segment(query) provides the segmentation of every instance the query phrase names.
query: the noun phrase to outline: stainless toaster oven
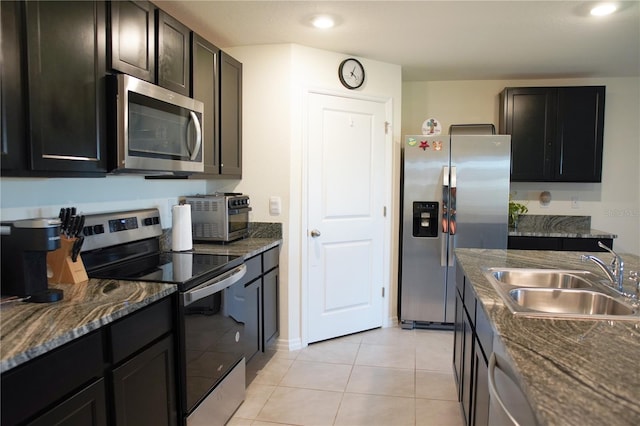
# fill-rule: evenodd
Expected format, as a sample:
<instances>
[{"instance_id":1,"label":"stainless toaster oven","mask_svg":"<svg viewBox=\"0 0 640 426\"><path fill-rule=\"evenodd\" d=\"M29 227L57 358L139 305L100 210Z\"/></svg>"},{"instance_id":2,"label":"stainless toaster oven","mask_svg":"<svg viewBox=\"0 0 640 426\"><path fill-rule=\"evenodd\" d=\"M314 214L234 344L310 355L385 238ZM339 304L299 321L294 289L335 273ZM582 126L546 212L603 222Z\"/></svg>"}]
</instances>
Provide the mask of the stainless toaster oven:
<instances>
[{"instance_id":1,"label":"stainless toaster oven","mask_svg":"<svg viewBox=\"0 0 640 426\"><path fill-rule=\"evenodd\" d=\"M238 193L213 193L215 194L188 196L184 198L186 203L191 205L192 230L192 236L195 241L207 241L230 242L247 236L249 229L249 214L251 210L249 196Z\"/></svg>"}]
</instances>

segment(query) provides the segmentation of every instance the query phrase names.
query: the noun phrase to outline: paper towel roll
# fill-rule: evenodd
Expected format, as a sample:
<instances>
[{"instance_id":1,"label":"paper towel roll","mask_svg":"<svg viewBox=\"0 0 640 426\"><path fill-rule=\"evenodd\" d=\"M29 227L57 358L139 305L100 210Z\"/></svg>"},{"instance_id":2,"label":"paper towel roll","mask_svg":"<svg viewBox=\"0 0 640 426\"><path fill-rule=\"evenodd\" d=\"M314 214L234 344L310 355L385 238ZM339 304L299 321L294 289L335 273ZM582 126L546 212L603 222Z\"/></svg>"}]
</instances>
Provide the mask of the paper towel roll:
<instances>
[{"instance_id":1,"label":"paper towel roll","mask_svg":"<svg viewBox=\"0 0 640 426\"><path fill-rule=\"evenodd\" d=\"M191 210L191 204L186 204L182 205L174 205L172 208L172 251L180 251L191 250L193 246L192 237Z\"/></svg>"}]
</instances>

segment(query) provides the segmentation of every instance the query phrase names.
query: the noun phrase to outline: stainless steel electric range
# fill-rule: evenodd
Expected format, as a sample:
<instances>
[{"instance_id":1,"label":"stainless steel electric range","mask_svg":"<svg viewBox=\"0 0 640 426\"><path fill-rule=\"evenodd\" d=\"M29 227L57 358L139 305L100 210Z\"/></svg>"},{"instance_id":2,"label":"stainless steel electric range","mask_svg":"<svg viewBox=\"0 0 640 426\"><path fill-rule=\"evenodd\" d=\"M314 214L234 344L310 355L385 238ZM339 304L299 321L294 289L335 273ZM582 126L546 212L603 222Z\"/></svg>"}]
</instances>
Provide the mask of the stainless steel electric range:
<instances>
[{"instance_id":1,"label":"stainless steel electric range","mask_svg":"<svg viewBox=\"0 0 640 426\"><path fill-rule=\"evenodd\" d=\"M177 329L177 352L180 402L183 424L224 424L245 398L245 349L243 317L235 314L237 301L229 299L239 292L233 285L243 286L240 280L246 272L243 257L192 252L160 251L160 237L163 233L158 209L147 209L86 215L83 233L82 258L89 277L121 280L172 283L176 285L179 293L178 312L176 312Z\"/></svg>"}]
</instances>

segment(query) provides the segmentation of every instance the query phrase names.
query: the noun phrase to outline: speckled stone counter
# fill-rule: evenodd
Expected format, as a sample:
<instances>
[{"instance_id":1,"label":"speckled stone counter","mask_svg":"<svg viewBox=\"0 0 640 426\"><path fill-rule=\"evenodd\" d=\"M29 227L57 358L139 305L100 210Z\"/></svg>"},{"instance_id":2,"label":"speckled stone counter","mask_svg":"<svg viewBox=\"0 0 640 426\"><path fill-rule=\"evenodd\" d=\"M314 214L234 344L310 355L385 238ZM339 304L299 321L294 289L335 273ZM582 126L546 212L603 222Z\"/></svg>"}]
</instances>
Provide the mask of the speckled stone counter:
<instances>
[{"instance_id":1,"label":"speckled stone counter","mask_svg":"<svg viewBox=\"0 0 640 426\"><path fill-rule=\"evenodd\" d=\"M208 243L195 243L193 247L194 251L205 253L242 256L247 259L266 251L281 244L282 240L279 238L244 238L246 239L239 240L229 243L224 244Z\"/></svg>"},{"instance_id":2,"label":"speckled stone counter","mask_svg":"<svg viewBox=\"0 0 640 426\"><path fill-rule=\"evenodd\" d=\"M91 279L86 283L49 285L64 291L64 298L60 302L41 304L37 303L15 302L3 303L0 307L0 374L4 372L77 338L129 314L167 296L176 291L176 286L168 284Z\"/></svg>"},{"instance_id":3,"label":"speckled stone counter","mask_svg":"<svg viewBox=\"0 0 640 426\"><path fill-rule=\"evenodd\" d=\"M613 239L618 235L607 232L591 228L591 220L590 216L573 216L551 215L523 215L519 218L517 228L509 228L508 236L545 237L578 238L596 238Z\"/></svg>"},{"instance_id":4,"label":"speckled stone counter","mask_svg":"<svg viewBox=\"0 0 640 426\"><path fill-rule=\"evenodd\" d=\"M456 249L456 255L459 263L477 295L518 376L521 387L535 413L540 425L640 425L640 321L616 321L537 319L513 316L482 271L482 267L517 267L579 269L602 274L595 264L580 262L580 252L564 252L512 250ZM623 255L626 271L640 269L640 257L633 255ZM609 254L597 253L603 260L609 262ZM628 291L634 288L629 280Z\"/></svg>"}]
</instances>

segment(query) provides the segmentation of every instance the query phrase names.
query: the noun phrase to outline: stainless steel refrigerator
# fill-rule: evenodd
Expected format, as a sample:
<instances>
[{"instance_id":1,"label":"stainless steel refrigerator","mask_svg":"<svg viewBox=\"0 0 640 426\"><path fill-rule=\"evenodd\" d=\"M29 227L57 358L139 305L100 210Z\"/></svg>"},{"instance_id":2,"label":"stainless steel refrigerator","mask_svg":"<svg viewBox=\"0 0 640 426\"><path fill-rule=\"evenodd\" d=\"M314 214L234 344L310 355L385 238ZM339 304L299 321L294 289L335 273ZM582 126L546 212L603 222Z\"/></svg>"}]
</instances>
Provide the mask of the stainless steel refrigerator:
<instances>
[{"instance_id":1,"label":"stainless steel refrigerator","mask_svg":"<svg viewBox=\"0 0 640 426\"><path fill-rule=\"evenodd\" d=\"M446 135L432 136L410 135L403 140L401 257L400 268L400 320L403 328L446 326L454 322L455 297L455 248L507 248L510 163L510 135Z\"/></svg>"}]
</instances>

